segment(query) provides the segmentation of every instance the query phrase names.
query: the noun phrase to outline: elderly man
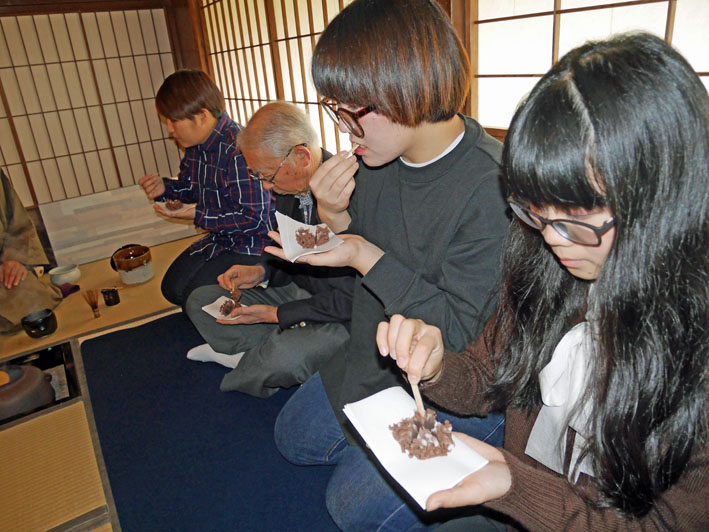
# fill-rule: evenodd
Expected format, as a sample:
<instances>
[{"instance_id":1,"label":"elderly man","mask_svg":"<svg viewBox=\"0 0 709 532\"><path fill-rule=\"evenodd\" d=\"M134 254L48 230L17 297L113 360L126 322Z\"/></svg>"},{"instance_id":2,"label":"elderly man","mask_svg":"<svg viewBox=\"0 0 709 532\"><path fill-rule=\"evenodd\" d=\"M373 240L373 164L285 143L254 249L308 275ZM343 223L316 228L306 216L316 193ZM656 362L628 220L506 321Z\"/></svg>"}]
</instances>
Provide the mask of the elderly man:
<instances>
[{"instance_id":1,"label":"elderly man","mask_svg":"<svg viewBox=\"0 0 709 532\"><path fill-rule=\"evenodd\" d=\"M233 369L224 378L220 387L223 392L236 390L260 397L268 397L282 387L289 387L303 382L319 368L349 337L348 331L354 282L353 270L344 268L314 268L307 265L265 258L259 265L234 265L218 277L219 285L197 288L187 300L186 309L190 318L208 343L194 348L186 355L193 360L217 362ZM284 102L271 102L258 110L238 135L237 142L251 170L252 178L260 181L264 189L276 192L276 210L299 221L310 224L320 223L314 198L310 192L309 181L315 171L331 154L320 148L316 133L307 116L295 105ZM245 306L236 308L231 314L236 320L216 320L201 309L235 287L243 290L241 301Z\"/></svg>"},{"instance_id":2,"label":"elderly man","mask_svg":"<svg viewBox=\"0 0 709 532\"><path fill-rule=\"evenodd\" d=\"M48 308L53 309L61 302L62 297L60 290L36 276L33 266L49 264L47 258L35 229L25 209L5 174L0 170L0 334L12 334L21 330L21 318L30 313Z\"/></svg>"}]
</instances>

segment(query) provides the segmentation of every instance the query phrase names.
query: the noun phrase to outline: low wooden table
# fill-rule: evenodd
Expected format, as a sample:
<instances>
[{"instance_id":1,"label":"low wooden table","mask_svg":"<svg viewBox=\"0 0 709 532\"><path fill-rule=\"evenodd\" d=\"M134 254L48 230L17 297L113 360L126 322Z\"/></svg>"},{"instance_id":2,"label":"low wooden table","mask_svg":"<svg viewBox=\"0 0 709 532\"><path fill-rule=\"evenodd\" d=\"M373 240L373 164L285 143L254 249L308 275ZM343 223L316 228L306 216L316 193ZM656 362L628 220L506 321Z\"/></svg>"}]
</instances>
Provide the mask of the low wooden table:
<instances>
[{"instance_id":1,"label":"low wooden table","mask_svg":"<svg viewBox=\"0 0 709 532\"><path fill-rule=\"evenodd\" d=\"M36 339L30 337L23 332L10 336L0 336L0 361L95 332L115 327L168 311L177 307L161 296L160 284L165 272L174 259L193 241L203 236L196 236L150 247L155 276L150 280L142 284L124 285L121 281L118 273L112 269L108 258L85 264L80 266L82 276L77 283L82 289L66 297L55 310L59 327L55 332L45 337ZM82 292L88 289L99 289L115 286L119 287L120 304L107 307L99 293L100 318L94 318L92 310L84 299Z\"/></svg>"}]
</instances>

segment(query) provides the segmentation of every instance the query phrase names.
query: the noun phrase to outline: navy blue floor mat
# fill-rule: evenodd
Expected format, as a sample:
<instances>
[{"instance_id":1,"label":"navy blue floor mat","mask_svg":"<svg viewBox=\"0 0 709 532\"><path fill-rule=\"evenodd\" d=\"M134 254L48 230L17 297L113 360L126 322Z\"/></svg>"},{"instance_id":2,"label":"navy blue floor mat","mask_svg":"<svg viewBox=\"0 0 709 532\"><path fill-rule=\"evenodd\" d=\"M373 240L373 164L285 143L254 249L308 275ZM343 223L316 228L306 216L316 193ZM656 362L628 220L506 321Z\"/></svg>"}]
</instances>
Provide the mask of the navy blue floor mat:
<instances>
[{"instance_id":1,"label":"navy blue floor mat","mask_svg":"<svg viewBox=\"0 0 709 532\"><path fill-rule=\"evenodd\" d=\"M258 399L238 392L222 393L218 388L226 369L216 364L191 361L185 358L187 349L204 342L186 316L177 313L134 328L112 333L86 341L81 345L81 354L103 455L121 526L124 531L245 531L337 531L324 505L326 483L332 471L327 467L297 467L286 462L278 452L273 441L273 425L278 412L294 390L283 390L268 399Z\"/></svg>"}]
</instances>

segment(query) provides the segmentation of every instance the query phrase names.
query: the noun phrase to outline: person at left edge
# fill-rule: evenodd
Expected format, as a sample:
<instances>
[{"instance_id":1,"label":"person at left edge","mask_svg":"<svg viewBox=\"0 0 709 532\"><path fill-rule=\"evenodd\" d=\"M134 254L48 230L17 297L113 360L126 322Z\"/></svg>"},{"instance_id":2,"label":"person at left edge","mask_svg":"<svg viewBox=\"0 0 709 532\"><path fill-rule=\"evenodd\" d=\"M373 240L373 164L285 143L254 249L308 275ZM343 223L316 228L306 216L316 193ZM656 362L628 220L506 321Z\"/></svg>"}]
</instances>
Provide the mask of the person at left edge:
<instances>
[{"instance_id":1,"label":"person at left edge","mask_svg":"<svg viewBox=\"0 0 709 532\"><path fill-rule=\"evenodd\" d=\"M47 281L47 276L39 278L33 267L50 264L35 228L22 202L14 189L11 180L0 169L0 335L16 334L22 330L21 320L25 315L48 308L53 309L59 305L62 300L61 290Z\"/></svg>"},{"instance_id":2,"label":"person at left edge","mask_svg":"<svg viewBox=\"0 0 709 532\"><path fill-rule=\"evenodd\" d=\"M173 73L165 79L156 96L156 109L167 128L167 133L185 150L177 179L162 178L155 174L145 175L138 181L149 198L157 201L178 200L185 204L194 204L194 208L173 213L155 205L157 211L168 216L193 220L196 226L208 232L203 238L193 243L175 259L166 272L160 287L166 300L182 306L193 289L201 286L215 283L218 276L233 264L254 264L259 262L261 253L270 240L267 235L268 230L275 226L275 208L273 196L256 181L250 179L246 162L236 144L236 138L241 126L232 120L226 111L223 95L205 72L185 69Z\"/></svg>"}]
</instances>

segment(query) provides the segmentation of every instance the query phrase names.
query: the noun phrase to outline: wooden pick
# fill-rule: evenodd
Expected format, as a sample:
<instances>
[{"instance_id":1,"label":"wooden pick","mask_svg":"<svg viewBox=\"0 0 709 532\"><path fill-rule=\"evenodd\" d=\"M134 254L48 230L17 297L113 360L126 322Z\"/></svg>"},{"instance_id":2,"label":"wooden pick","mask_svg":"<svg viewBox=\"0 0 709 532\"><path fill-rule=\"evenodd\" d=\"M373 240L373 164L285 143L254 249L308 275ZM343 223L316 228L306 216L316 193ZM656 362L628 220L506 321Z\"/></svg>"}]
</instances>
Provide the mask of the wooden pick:
<instances>
[{"instance_id":1,"label":"wooden pick","mask_svg":"<svg viewBox=\"0 0 709 532\"><path fill-rule=\"evenodd\" d=\"M418 385L419 384L411 384L412 389L417 408L419 412L422 416L425 415L425 410L423 404L422 399Z\"/></svg>"}]
</instances>

